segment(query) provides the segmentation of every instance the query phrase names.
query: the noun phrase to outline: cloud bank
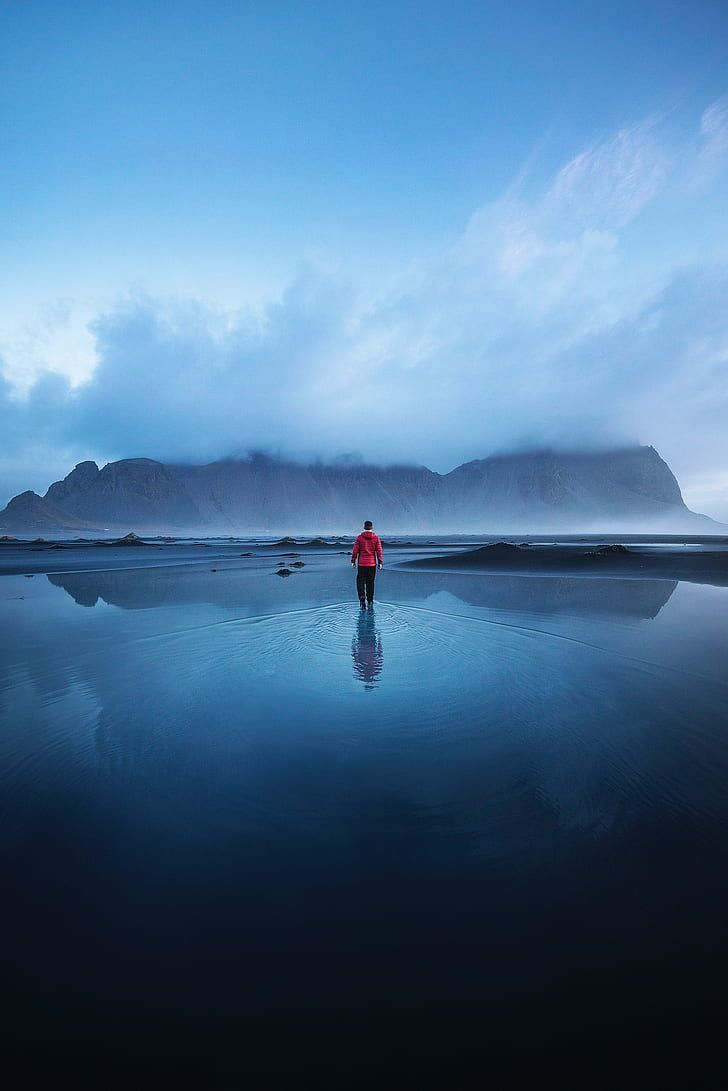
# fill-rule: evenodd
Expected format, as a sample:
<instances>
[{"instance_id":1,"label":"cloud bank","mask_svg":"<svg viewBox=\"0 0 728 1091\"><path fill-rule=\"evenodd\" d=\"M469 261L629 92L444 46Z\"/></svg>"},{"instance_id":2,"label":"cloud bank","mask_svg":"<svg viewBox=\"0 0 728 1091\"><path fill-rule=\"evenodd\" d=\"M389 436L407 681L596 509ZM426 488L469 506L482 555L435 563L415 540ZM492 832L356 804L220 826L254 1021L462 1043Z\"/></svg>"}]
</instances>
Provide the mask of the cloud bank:
<instances>
[{"instance_id":1,"label":"cloud bank","mask_svg":"<svg viewBox=\"0 0 728 1091\"><path fill-rule=\"evenodd\" d=\"M0 502L26 486L41 489L83 456L103 460L144 455L170 461L203 461L260 448L298 457L331 457L353 450L372 460L417 462L443 471L466 459L515 448L548 445L583 447L632 442L654 443L679 474L690 503L728 520L728 274L728 219L714 214L724 196L728 154L728 97L710 105L691 131L675 135L664 120L649 119L597 142L561 166L538 192L530 192L527 176L474 215L451 245L373 293L363 287L352 272L320 262L301 266L280 297L264 308L223 313L193 300L128 296L86 324L96 363L80 383L49 359L28 388L10 358L0 370L0 427L3 437Z\"/></svg>"}]
</instances>

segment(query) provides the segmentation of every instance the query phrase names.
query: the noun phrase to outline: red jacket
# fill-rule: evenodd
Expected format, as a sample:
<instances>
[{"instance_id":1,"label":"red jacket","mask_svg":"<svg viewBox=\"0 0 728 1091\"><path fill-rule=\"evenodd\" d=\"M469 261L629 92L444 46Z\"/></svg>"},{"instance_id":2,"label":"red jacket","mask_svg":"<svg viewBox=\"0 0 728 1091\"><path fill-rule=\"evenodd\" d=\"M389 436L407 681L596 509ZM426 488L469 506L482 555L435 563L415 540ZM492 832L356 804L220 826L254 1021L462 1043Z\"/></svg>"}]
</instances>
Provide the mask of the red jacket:
<instances>
[{"instance_id":1,"label":"red jacket","mask_svg":"<svg viewBox=\"0 0 728 1091\"><path fill-rule=\"evenodd\" d=\"M363 531L356 539L352 552L352 562L355 562L358 556L360 567L366 567L375 566L378 561L381 565L383 561L382 547L379 537L372 531Z\"/></svg>"}]
</instances>

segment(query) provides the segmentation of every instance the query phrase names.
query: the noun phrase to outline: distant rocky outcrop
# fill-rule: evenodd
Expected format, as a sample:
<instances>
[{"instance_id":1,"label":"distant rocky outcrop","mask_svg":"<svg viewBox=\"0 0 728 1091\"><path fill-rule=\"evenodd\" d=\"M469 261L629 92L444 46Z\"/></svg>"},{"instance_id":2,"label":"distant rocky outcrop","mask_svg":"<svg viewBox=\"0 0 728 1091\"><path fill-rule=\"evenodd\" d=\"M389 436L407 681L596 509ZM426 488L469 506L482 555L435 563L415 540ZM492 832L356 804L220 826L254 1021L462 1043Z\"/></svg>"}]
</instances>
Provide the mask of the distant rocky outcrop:
<instances>
[{"instance_id":1,"label":"distant rocky outcrop","mask_svg":"<svg viewBox=\"0 0 728 1091\"><path fill-rule=\"evenodd\" d=\"M97 542L97 544L107 546L121 546L125 547L134 546L147 546L151 543L145 541L133 532L130 532L119 539L109 540L104 540Z\"/></svg>"},{"instance_id":2,"label":"distant rocky outcrop","mask_svg":"<svg viewBox=\"0 0 728 1091\"><path fill-rule=\"evenodd\" d=\"M61 509L45 497L40 496L32 491L26 491L13 498L0 514L0 529L11 529L27 533L42 529L48 531L63 531L75 529L103 529L89 526L84 520L78 519L67 511Z\"/></svg>"},{"instance_id":3,"label":"distant rocky outcrop","mask_svg":"<svg viewBox=\"0 0 728 1091\"><path fill-rule=\"evenodd\" d=\"M81 462L66 478L51 485L44 497L28 491L14 498L0 514L0 533L38 531L59 533L81 529L117 535L131 525L148 536L168 531L193 534L286 534L277 545L301 545L291 534L302 536L314 529L329 535L358 528L365 517L389 533L429 532L516 533L620 528L671 531L711 532L721 526L685 507L677 480L654 448L643 446L596 452L532 451L475 460L442 475L422 466L300 463L254 454L244 459L227 459L201 466L164 464L145 458L120 460L100 468L92 461ZM329 545L322 537L307 544Z\"/></svg>"}]
</instances>

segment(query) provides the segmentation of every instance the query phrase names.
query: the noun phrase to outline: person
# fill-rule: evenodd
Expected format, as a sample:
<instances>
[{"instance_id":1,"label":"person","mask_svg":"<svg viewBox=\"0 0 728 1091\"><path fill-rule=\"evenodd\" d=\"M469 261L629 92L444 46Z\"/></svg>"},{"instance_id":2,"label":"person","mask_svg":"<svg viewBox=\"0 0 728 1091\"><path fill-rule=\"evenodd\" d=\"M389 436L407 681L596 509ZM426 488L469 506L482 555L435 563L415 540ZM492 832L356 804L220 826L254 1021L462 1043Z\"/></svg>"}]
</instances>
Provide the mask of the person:
<instances>
[{"instance_id":1,"label":"person","mask_svg":"<svg viewBox=\"0 0 728 1091\"><path fill-rule=\"evenodd\" d=\"M377 566L381 569L383 565L383 555L381 541L373 530L373 523L367 519L364 523L364 528L355 541L352 552L351 560L352 566L358 565L356 583L360 606L363 610L367 604L372 605L374 598L374 585Z\"/></svg>"}]
</instances>

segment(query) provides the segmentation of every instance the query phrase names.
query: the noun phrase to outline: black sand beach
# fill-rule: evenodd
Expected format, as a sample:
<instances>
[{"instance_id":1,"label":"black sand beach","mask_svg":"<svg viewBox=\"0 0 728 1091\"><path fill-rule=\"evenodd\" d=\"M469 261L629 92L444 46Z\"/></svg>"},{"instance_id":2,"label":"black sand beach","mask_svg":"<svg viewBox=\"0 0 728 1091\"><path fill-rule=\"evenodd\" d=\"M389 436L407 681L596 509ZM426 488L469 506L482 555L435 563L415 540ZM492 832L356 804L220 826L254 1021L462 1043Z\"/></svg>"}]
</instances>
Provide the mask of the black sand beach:
<instances>
[{"instance_id":1,"label":"black sand beach","mask_svg":"<svg viewBox=\"0 0 728 1091\"><path fill-rule=\"evenodd\" d=\"M647 543L626 545L621 543L586 544L580 542L535 544L499 542L464 551L459 551L442 556L416 559L405 563L411 567L434 569L479 571L485 573L500 573L586 577L616 577L620 578L679 580L728 587L728 545L725 540L700 539L691 541L689 545Z\"/></svg>"}]
</instances>

